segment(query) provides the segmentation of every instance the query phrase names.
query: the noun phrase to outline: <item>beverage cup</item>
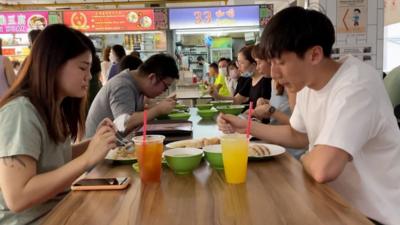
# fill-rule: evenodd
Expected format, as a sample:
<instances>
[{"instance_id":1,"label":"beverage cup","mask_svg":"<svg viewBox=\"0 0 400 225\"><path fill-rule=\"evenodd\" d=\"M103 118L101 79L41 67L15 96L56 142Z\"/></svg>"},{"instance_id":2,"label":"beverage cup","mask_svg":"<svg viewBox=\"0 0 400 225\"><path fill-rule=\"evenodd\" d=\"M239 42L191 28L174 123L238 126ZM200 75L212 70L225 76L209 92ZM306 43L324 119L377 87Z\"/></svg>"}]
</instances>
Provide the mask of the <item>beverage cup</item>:
<instances>
[{"instance_id":1,"label":"beverage cup","mask_svg":"<svg viewBox=\"0 0 400 225\"><path fill-rule=\"evenodd\" d=\"M161 172L161 164L163 148L163 142L166 136L158 135L147 135L145 141L143 141L143 136L137 136L133 138L135 145L136 156L137 156L139 163L139 171L140 177L142 182L160 182Z\"/></svg>"},{"instance_id":2,"label":"beverage cup","mask_svg":"<svg viewBox=\"0 0 400 225\"><path fill-rule=\"evenodd\" d=\"M247 171L248 151L248 147L249 145L248 140L245 134L226 134L221 137L221 143L222 153L226 182L232 184L237 184L244 183L246 180Z\"/></svg>"}]
</instances>

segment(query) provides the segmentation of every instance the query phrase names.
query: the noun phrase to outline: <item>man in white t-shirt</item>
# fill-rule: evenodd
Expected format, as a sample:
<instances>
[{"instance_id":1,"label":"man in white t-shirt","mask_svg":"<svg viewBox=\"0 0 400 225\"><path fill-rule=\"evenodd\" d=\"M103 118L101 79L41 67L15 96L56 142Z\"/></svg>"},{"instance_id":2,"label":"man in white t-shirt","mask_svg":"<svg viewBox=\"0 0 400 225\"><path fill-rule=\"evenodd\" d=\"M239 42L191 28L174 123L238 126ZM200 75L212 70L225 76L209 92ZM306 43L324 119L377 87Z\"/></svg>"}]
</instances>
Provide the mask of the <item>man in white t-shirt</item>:
<instances>
[{"instance_id":1,"label":"man in white t-shirt","mask_svg":"<svg viewBox=\"0 0 400 225\"><path fill-rule=\"evenodd\" d=\"M290 120L290 125L277 126L254 123L251 130L252 135L269 142L295 148L308 147L309 151L301 159L304 169L316 182L326 183L340 194L376 224L399 225L400 220L400 133L393 112L393 108L378 72L370 66L351 56L347 56L336 62L330 58L331 51L335 35L333 25L327 17L319 12L298 7L290 7L279 12L272 18L264 30L260 45L266 57L270 59L272 66L271 71L272 77L290 91L297 92L296 105ZM219 128L224 132L245 132L246 121L230 115L221 115L218 119Z\"/></svg>"}]
</instances>

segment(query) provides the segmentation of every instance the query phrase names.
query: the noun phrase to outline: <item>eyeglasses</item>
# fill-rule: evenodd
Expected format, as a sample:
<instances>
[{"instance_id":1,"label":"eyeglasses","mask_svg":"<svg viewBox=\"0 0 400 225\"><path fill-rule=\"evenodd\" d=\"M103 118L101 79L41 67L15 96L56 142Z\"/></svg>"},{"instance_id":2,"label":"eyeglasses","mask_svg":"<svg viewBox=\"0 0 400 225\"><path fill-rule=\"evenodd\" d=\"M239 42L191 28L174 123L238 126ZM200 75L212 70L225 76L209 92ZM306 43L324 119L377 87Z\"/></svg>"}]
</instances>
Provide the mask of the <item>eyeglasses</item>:
<instances>
[{"instance_id":1,"label":"eyeglasses","mask_svg":"<svg viewBox=\"0 0 400 225\"><path fill-rule=\"evenodd\" d=\"M170 84L168 84L163 80L162 79L158 81L161 82L163 84L164 88L164 90L167 90L168 89Z\"/></svg>"}]
</instances>

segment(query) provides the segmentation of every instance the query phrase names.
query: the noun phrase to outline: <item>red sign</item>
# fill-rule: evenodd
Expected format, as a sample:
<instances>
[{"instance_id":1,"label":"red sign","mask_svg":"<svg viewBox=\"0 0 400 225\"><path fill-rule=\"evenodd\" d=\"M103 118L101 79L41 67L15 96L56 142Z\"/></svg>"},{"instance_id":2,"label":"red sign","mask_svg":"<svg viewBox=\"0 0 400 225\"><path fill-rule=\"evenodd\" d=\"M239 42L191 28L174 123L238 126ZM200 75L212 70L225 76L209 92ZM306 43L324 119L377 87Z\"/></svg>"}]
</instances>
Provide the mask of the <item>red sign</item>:
<instances>
[{"instance_id":1,"label":"red sign","mask_svg":"<svg viewBox=\"0 0 400 225\"><path fill-rule=\"evenodd\" d=\"M137 9L133 10L114 10L92 11L64 11L64 23L68 26L82 31L83 32L102 32L125 31L142 31L153 30L155 29L154 22L154 13L153 9Z\"/></svg>"},{"instance_id":2,"label":"red sign","mask_svg":"<svg viewBox=\"0 0 400 225\"><path fill-rule=\"evenodd\" d=\"M2 51L3 55L7 56L11 56L16 55L16 53L15 48L3 48Z\"/></svg>"}]
</instances>

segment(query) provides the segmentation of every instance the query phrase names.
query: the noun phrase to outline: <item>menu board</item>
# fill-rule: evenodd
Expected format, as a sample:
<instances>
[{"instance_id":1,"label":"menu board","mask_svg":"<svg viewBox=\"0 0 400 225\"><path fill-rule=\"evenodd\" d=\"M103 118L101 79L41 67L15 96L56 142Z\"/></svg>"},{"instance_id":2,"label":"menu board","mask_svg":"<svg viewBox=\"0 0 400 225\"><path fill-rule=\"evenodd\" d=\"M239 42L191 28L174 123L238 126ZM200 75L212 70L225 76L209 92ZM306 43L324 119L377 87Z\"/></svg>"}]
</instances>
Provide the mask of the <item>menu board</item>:
<instances>
[{"instance_id":1,"label":"menu board","mask_svg":"<svg viewBox=\"0 0 400 225\"><path fill-rule=\"evenodd\" d=\"M133 10L115 10L85 11L65 11L63 15L64 23L68 26L82 31L83 32L104 32L127 31L142 31L153 30L155 29L154 20L154 13L153 9L135 9Z\"/></svg>"},{"instance_id":2,"label":"menu board","mask_svg":"<svg viewBox=\"0 0 400 225\"><path fill-rule=\"evenodd\" d=\"M43 29L48 23L48 12L40 11L33 11L31 12L0 12L0 34L15 33L27 33L31 30L36 29Z\"/></svg>"},{"instance_id":3,"label":"menu board","mask_svg":"<svg viewBox=\"0 0 400 225\"><path fill-rule=\"evenodd\" d=\"M217 7L195 8L171 8L169 11L169 17L170 29L179 29L202 28L236 27L241 26L259 26L260 22L259 11L259 5L252 5L250 6L229 6Z\"/></svg>"},{"instance_id":4,"label":"menu board","mask_svg":"<svg viewBox=\"0 0 400 225\"><path fill-rule=\"evenodd\" d=\"M165 8L155 8L154 11L155 22L154 22L156 30L164 30L168 29L168 16L167 9Z\"/></svg>"}]
</instances>

